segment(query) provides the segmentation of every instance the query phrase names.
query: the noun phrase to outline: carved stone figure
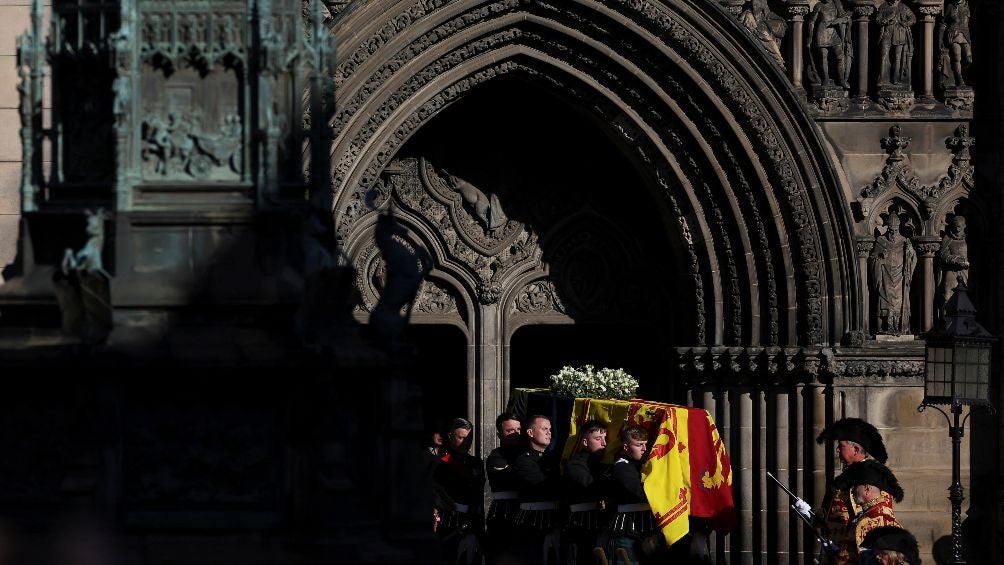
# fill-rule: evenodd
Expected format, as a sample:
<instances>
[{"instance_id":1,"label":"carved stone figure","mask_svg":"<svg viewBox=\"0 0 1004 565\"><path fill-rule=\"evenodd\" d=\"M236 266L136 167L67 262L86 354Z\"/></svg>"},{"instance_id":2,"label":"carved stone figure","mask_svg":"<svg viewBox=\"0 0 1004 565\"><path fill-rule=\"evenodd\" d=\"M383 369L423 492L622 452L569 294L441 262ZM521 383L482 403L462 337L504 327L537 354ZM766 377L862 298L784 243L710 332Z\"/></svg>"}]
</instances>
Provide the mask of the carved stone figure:
<instances>
[{"instance_id":1,"label":"carved stone figure","mask_svg":"<svg viewBox=\"0 0 1004 565\"><path fill-rule=\"evenodd\" d=\"M784 61L780 48L780 41L784 36L787 29L787 24L784 19L771 11L768 6L766 0L750 0L738 18L761 42L770 55L783 67Z\"/></svg>"},{"instance_id":2,"label":"carved stone figure","mask_svg":"<svg viewBox=\"0 0 1004 565\"><path fill-rule=\"evenodd\" d=\"M432 269L432 258L423 246L417 245L413 247L405 244L402 239L408 233L397 221L391 212L381 214L378 218L374 236L385 265L385 281L379 299L370 316L370 324L381 339L392 341L402 331L410 318L412 308L423 279Z\"/></svg>"},{"instance_id":3,"label":"carved stone figure","mask_svg":"<svg viewBox=\"0 0 1004 565\"><path fill-rule=\"evenodd\" d=\"M479 222L488 230L497 229L505 225L508 219L496 194L486 194L474 185L444 170L447 179L450 187L461 195L465 205Z\"/></svg>"},{"instance_id":4,"label":"carved stone figure","mask_svg":"<svg viewBox=\"0 0 1004 565\"><path fill-rule=\"evenodd\" d=\"M897 214L890 212L887 224L887 231L877 237L869 258L869 268L872 284L872 291L877 298L877 319L875 327L877 334L899 335L910 331L910 290L913 273L917 263L917 256L911 241L899 234L900 220Z\"/></svg>"},{"instance_id":5,"label":"carved stone figure","mask_svg":"<svg viewBox=\"0 0 1004 565\"><path fill-rule=\"evenodd\" d=\"M806 46L810 48L808 60L808 78L812 84L831 85L835 82L842 87L847 87L853 51L851 41L851 16L844 10L840 0L820 0L813 8L807 20L808 34L806 38ZM834 61L834 72L831 74L830 54Z\"/></svg>"},{"instance_id":6,"label":"carved stone figure","mask_svg":"<svg viewBox=\"0 0 1004 565\"><path fill-rule=\"evenodd\" d=\"M966 221L963 216L955 216L952 220L941 243L937 257L940 274L938 285L939 292L935 298L936 302L936 310L939 316L943 315L944 306L951 297L960 277L964 282L968 282L968 271L970 266L968 258L968 251L965 237Z\"/></svg>"},{"instance_id":7,"label":"carved stone figure","mask_svg":"<svg viewBox=\"0 0 1004 565\"><path fill-rule=\"evenodd\" d=\"M881 28L879 39L880 67L878 85L885 85L891 84L909 87L911 83L911 70L913 50L913 44L912 27L917 21L913 11L900 0L889 0L878 9L876 21Z\"/></svg>"},{"instance_id":8,"label":"carved stone figure","mask_svg":"<svg viewBox=\"0 0 1004 565\"><path fill-rule=\"evenodd\" d=\"M939 68L942 78L942 87L961 87L966 86L964 74L968 69L972 61L971 41L969 27L970 12L967 0L951 0L945 3L942 21L939 25L938 34L941 53Z\"/></svg>"},{"instance_id":9,"label":"carved stone figure","mask_svg":"<svg viewBox=\"0 0 1004 565\"><path fill-rule=\"evenodd\" d=\"M106 217L104 210L87 211L87 232L89 239L77 253L67 247L60 268L52 277L62 317L62 329L64 334L78 338L85 342L95 344L104 341L112 328L112 309L110 295L110 276L103 267L102 255L104 244L104 222Z\"/></svg>"}]
</instances>

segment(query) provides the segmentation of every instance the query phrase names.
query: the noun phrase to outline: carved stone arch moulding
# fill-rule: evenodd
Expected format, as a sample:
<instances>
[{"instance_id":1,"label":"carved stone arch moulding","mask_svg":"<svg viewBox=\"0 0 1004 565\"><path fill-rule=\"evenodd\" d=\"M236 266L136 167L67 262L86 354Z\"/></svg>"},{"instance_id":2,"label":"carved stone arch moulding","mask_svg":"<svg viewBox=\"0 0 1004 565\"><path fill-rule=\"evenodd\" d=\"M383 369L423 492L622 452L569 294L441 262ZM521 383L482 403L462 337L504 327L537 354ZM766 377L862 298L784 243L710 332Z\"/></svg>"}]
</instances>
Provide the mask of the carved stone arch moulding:
<instances>
[{"instance_id":1,"label":"carved stone arch moulding","mask_svg":"<svg viewBox=\"0 0 1004 565\"><path fill-rule=\"evenodd\" d=\"M422 283L412 309L412 316L416 318L427 317L438 318L445 322L458 322L462 325L466 325L469 319L466 305L457 288L444 278L429 276ZM357 313L371 313L378 302L385 278L385 264L375 243L371 241L354 260L356 271L356 284L361 299L356 308ZM402 238L398 238L411 248L414 244Z\"/></svg>"},{"instance_id":2,"label":"carved stone arch moulding","mask_svg":"<svg viewBox=\"0 0 1004 565\"><path fill-rule=\"evenodd\" d=\"M906 135L898 124L891 127L888 136L881 139L880 144L889 154L881 172L870 184L862 188L857 199L858 210L871 233L878 223L873 210L884 209L887 203L895 199L908 203L909 207L917 210L922 221L922 235L936 234L943 225L941 217L945 212L950 201L969 195L973 188L974 167L971 162L970 148L975 144L975 138L969 135L969 124L962 124L956 129L955 134L945 139L945 145L954 154L946 174L930 185L922 184L910 165L908 149L913 139Z\"/></svg>"},{"instance_id":3,"label":"carved stone arch moulding","mask_svg":"<svg viewBox=\"0 0 1004 565\"><path fill-rule=\"evenodd\" d=\"M926 224L922 219L922 214L917 208L915 202L903 198L899 196L886 196L874 209L872 215L869 219L869 235L876 235L884 233L888 224L890 215L896 215L900 223L900 232L906 237L913 237L927 235Z\"/></svg>"},{"instance_id":4,"label":"carved stone arch moulding","mask_svg":"<svg viewBox=\"0 0 1004 565\"><path fill-rule=\"evenodd\" d=\"M596 69L596 84L568 82L544 62L529 63L510 54L487 66L466 64L470 60L502 45L526 43L529 27L521 25L497 30L482 26L480 35L470 36L453 51L440 49L434 56L426 53L474 24L485 23L508 12L526 10L535 16L592 32L604 24L583 16L586 8L576 3L528 4L513 1L467 5L419 2L404 10L369 39L343 49L350 53L336 73L347 99L332 122L336 133L332 162L335 185L361 186L365 191L379 183L380 174L405 139L430 118L478 84L515 71L553 84L580 100L610 124L614 131L635 147L674 210L694 269L696 342L704 343L709 306L704 297L708 282L701 273L702 260L696 252L687 211L679 199L688 198L674 180L678 176L657 149L667 141L647 142L652 130L627 118L623 108L614 114L596 104L599 97L592 90L611 69ZM823 275L824 264L852 272L854 263L847 257L831 257L840 250L832 242L847 239L843 233L828 234L827 254L816 224L822 218L830 231L850 223L829 213L841 207L822 205L822 199L833 199L829 193L809 195L824 186L836 186L832 169L807 118L776 115L798 104L768 99L788 91L761 88L759 76L730 39L699 32L700 26L714 27L713 17L696 4L683 15L680 8L657 2L621 1L588 4L589 13L609 18L608 23L629 18L644 25L643 40L673 51L709 84L712 95L748 136L767 172L766 189L775 192L782 205L783 224L771 228L793 233L796 245L798 340L817 344L829 338L824 335L824 302L839 308L838 301L826 301L827 280L838 281L848 277ZM452 28L430 31L410 44L394 39L412 24L443 8L450 16L434 20ZM422 76L421 83L412 83L388 95L369 96L398 71L410 73L395 83ZM638 97L628 86L614 87L622 101ZM335 25L350 25L354 20L349 16ZM429 87L433 79L440 79L434 94ZM449 72L457 80L441 81L441 77ZM422 58L422 64L405 65L409 60ZM568 63L582 70L581 59ZM738 154L745 158L750 151L740 148ZM364 17L363 10L345 15ZM364 68L373 73L363 76L357 72ZM810 163L793 155L808 155ZM806 130L793 135L793 128Z\"/></svg>"}]
</instances>

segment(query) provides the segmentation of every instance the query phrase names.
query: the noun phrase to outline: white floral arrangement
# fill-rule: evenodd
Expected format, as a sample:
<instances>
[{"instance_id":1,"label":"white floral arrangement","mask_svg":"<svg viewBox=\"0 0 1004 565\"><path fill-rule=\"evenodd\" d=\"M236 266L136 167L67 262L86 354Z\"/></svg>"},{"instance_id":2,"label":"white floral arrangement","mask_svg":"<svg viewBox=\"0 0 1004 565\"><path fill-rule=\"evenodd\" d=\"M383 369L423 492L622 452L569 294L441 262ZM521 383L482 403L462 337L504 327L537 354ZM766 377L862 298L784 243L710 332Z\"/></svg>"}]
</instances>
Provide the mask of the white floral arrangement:
<instances>
[{"instance_id":1,"label":"white floral arrangement","mask_svg":"<svg viewBox=\"0 0 1004 565\"><path fill-rule=\"evenodd\" d=\"M635 378L625 372L622 368L614 369L606 368L596 369L591 364L576 368L569 366L564 366L557 374L551 375L551 391L555 394L577 398L620 399L627 399L634 398L639 384Z\"/></svg>"}]
</instances>

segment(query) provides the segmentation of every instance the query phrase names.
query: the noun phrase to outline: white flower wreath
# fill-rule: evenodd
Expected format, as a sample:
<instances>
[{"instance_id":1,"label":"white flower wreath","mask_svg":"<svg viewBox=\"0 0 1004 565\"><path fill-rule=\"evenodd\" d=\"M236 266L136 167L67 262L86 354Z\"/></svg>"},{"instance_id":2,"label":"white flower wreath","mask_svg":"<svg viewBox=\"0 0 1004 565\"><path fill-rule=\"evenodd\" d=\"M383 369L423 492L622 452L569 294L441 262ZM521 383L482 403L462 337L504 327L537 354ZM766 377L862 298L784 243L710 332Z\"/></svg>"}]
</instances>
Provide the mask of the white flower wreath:
<instances>
[{"instance_id":1,"label":"white flower wreath","mask_svg":"<svg viewBox=\"0 0 1004 565\"><path fill-rule=\"evenodd\" d=\"M566 365L557 373L551 376L551 391L555 394L577 398L624 399L634 398L639 384L637 380L620 368L616 369L602 368L597 370L591 364L576 368Z\"/></svg>"}]
</instances>

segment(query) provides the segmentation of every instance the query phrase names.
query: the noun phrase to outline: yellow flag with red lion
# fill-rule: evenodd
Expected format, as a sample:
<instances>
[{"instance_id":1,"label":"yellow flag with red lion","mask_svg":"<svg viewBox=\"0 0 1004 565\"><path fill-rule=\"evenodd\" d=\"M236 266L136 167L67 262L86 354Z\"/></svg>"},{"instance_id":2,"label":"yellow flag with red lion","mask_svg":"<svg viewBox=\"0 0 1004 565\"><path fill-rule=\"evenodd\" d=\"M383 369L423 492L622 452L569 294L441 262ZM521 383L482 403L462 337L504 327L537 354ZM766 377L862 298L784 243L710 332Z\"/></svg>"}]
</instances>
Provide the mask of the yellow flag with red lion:
<instances>
[{"instance_id":1,"label":"yellow flag with red lion","mask_svg":"<svg viewBox=\"0 0 1004 565\"><path fill-rule=\"evenodd\" d=\"M650 433L651 450L642 470L643 486L650 506L668 544L674 543L688 533L690 516L708 519L713 528L720 533L729 533L737 525L732 493L732 475L729 457L710 413L703 409L637 400L608 400L577 398L574 403L568 437L563 455L563 461L571 455L576 445L577 426L588 420L597 419L608 423L608 435L615 438L626 425L640 425ZM609 442L605 456L608 463L615 459L619 446L618 442Z\"/></svg>"}]
</instances>

